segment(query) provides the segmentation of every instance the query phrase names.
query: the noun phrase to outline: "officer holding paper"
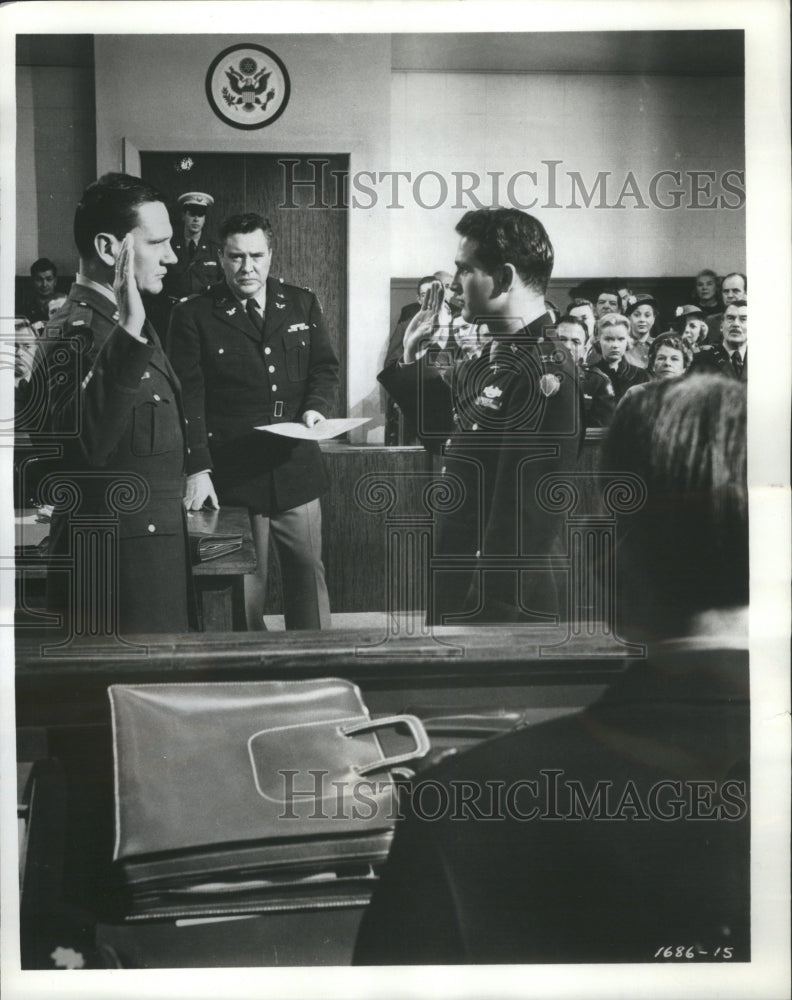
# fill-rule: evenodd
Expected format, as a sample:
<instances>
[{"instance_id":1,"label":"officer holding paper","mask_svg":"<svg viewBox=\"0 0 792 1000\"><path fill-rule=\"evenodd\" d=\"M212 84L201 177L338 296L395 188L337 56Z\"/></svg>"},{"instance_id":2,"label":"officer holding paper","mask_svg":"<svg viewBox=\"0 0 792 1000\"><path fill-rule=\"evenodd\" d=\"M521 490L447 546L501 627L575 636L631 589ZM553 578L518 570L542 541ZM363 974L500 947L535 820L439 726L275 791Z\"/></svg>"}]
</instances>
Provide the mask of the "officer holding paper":
<instances>
[{"instance_id":1,"label":"officer holding paper","mask_svg":"<svg viewBox=\"0 0 792 1000\"><path fill-rule=\"evenodd\" d=\"M329 628L330 612L321 554L321 512L318 498L328 484L319 447L315 441L299 441L258 431L254 428L271 423L300 421L310 427L329 416L335 403L338 381L338 361L332 348L319 303L312 292L270 277L273 235L269 221L254 212L230 217L221 227L219 260L225 281L173 308L169 339L172 362L181 382L188 428L188 475L185 504L189 511L221 503L248 507L258 566L256 576L246 578L246 610L249 629L261 629L266 586L270 530L278 550L282 571L284 613L287 629Z\"/></svg>"}]
</instances>

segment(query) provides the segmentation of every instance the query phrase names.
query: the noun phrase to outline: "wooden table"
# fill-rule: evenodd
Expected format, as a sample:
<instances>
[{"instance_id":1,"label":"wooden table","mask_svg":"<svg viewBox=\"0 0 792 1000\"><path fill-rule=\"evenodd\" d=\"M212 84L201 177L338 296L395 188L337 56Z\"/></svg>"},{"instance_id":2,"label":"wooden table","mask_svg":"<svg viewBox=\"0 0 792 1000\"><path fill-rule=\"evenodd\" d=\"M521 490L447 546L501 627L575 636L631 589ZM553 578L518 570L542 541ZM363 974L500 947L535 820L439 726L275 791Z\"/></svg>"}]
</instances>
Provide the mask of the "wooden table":
<instances>
[{"instance_id":1,"label":"wooden table","mask_svg":"<svg viewBox=\"0 0 792 1000\"><path fill-rule=\"evenodd\" d=\"M193 568L202 627L202 631L246 631L243 575L256 572L256 558L246 509L229 507L214 511L202 511L188 514L188 529L190 533L207 534L240 534L244 537L241 549L234 553L198 565ZM40 556L34 554L17 559L17 610L32 612L43 599L43 582L46 578L46 560ZM49 534L49 523L36 521L36 509L25 509L16 511L16 545L36 546Z\"/></svg>"}]
</instances>

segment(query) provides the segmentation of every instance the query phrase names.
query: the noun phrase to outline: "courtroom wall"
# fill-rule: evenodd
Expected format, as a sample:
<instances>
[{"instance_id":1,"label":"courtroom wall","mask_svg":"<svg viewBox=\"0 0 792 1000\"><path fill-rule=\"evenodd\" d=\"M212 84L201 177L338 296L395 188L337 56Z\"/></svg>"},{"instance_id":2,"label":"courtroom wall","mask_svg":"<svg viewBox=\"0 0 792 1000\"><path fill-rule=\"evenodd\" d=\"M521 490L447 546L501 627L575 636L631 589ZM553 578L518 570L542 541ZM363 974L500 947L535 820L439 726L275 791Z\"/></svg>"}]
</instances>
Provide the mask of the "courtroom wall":
<instances>
[{"instance_id":1,"label":"courtroom wall","mask_svg":"<svg viewBox=\"0 0 792 1000\"><path fill-rule=\"evenodd\" d=\"M123 140L144 151L186 150L225 152L298 153L325 152L350 153L350 170L387 169L390 157L390 127L389 120L391 49L388 35L230 35L135 36L95 36L97 144L97 172L121 168ZM378 207L372 212L349 212L348 393L350 412L360 416L379 411L379 393L374 389L382 337L388 336L390 262L387 251L387 212ZM237 43L256 43L272 49L286 65L291 81L291 100L282 116L263 129L244 131L226 125L211 111L205 92L205 75L215 55Z\"/></svg>"},{"instance_id":2,"label":"courtroom wall","mask_svg":"<svg viewBox=\"0 0 792 1000\"><path fill-rule=\"evenodd\" d=\"M460 180L486 205L497 191L500 204L522 204L544 222L556 249L556 277L627 275L666 277L690 275L707 266L722 274L745 267L745 213L739 198L721 185L738 188L744 183L730 172L744 172L743 78L736 76L688 76L604 73L393 72L391 132L392 169L410 171L414 179L424 171L436 171L448 185L448 197L435 209L420 208L412 196L404 197L404 209L390 213L393 276L418 275L451 266L455 245L452 229L462 212L456 204L457 174L467 171L482 180L476 189L468 178ZM442 180L428 177L422 183L422 199L428 206L440 200ZM663 171L680 171L681 185L668 174L651 183ZM468 195L462 196L467 207L475 207Z\"/></svg>"}]
</instances>

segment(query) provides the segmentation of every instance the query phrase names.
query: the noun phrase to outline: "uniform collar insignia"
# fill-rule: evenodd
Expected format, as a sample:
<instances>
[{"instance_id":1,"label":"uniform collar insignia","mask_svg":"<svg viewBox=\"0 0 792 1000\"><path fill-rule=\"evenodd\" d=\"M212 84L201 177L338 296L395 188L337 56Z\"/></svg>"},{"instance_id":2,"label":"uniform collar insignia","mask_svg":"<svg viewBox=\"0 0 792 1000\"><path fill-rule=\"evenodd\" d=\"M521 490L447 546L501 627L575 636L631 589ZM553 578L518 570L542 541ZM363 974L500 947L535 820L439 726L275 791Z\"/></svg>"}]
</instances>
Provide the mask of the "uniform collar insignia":
<instances>
[{"instance_id":1,"label":"uniform collar insignia","mask_svg":"<svg viewBox=\"0 0 792 1000\"><path fill-rule=\"evenodd\" d=\"M235 315L236 311L236 306L234 306L230 309L225 311L229 317L230 316Z\"/></svg>"}]
</instances>

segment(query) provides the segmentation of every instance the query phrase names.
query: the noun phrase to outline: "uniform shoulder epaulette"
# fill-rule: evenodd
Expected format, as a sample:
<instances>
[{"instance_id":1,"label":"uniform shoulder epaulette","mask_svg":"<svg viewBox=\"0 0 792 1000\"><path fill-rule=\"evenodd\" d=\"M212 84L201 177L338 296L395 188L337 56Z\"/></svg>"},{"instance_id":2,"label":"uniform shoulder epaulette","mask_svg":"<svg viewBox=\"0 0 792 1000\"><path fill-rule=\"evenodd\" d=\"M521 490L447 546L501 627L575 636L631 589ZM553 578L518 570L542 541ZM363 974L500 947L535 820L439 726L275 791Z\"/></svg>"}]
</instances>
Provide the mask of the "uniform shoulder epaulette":
<instances>
[{"instance_id":1,"label":"uniform shoulder epaulette","mask_svg":"<svg viewBox=\"0 0 792 1000\"><path fill-rule=\"evenodd\" d=\"M92 324L94 316L94 310L90 305L80 302L64 319L64 326L67 331L84 327L90 328Z\"/></svg>"}]
</instances>

